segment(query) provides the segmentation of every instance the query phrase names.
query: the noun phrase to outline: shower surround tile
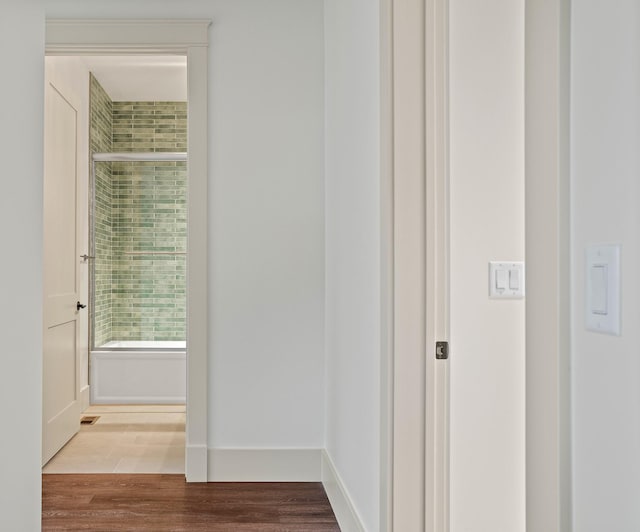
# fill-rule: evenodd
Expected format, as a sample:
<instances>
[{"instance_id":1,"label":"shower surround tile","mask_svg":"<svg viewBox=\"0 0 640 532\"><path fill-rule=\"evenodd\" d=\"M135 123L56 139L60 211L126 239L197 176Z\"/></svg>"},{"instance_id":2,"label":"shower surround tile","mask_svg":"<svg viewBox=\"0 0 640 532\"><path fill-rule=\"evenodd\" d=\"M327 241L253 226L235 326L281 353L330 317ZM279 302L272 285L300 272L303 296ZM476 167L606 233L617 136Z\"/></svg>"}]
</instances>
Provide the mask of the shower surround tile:
<instances>
[{"instance_id":1,"label":"shower surround tile","mask_svg":"<svg viewBox=\"0 0 640 532\"><path fill-rule=\"evenodd\" d=\"M184 152L187 148L187 102L114 102L113 117L113 139L114 151L135 152L145 151L164 152Z\"/></svg>"},{"instance_id":2,"label":"shower surround tile","mask_svg":"<svg viewBox=\"0 0 640 532\"><path fill-rule=\"evenodd\" d=\"M97 318L96 346L111 340L184 340L186 336L186 288L187 170L185 162L114 162L99 164L106 167L100 174L109 174L109 183L96 179L96 197L109 198L109 209L96 209L96 230L99 223L105 234L102 241L107 242L106 234L109 229L109 250L104 253L106 266L96 271L96 295L104 299L95 307L106 311ZM104 151L123 152L184 152L187 146L187 102L110 102L111 116L111 149ZM101 283L108 280L108 294ZM103 133L102 124L95 130ZM106 115L107 111L100 107L100 113ZM108 333L104 324L109 321Z\"/></svg>"},{"instance_id":3,"label":"shower surround tile","mask_svg":"<svg viewBox=\"0 0 640 532\"><path fill-rule=\"evenodd\" d=\"M112 236L113 232L112 213L113 196L111 182L111 163L100 163L95 165L94 230L94 259L92 284L94 288L94 306L92 320L94 341L95 345L101 345L111 340L112 322L112 300L111 296L112 284ZM112 152L112 125L113 103L95 77L90 74L90 148L92 153Z\"/></svg>"}]
</instances>

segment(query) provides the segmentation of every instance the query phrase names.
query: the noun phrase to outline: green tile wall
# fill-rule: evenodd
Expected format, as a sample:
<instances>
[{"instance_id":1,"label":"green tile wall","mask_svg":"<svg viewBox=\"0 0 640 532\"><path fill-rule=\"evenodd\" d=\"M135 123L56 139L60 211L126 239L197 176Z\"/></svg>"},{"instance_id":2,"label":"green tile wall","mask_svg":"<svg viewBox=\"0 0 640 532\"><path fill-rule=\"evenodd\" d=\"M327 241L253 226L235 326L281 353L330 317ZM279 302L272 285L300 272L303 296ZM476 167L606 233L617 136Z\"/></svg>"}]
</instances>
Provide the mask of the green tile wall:
<instances>
[{"instance_id":1,"label":"green tile wall","mask_svg":"<svg viewBox=\"0 0 640 532\"><path fill-rule=\"evenodd\" d=\"M186 336L186 256L161 253L186 253L186 191L187 181L186 162L115 162L109 164L110 181L108 189L110 196L110 207L100 224L110 227L110 283L109 304L104 303L100 308L108 308L110 313L110 334L99 337L105 340L184 340ZM111 152L186 151L186 102L112 102ZM107 186L99 194L107 197Z\"/></svg>"},{"instance_id":2,"label":"green tile wall","mask_svg":"<svg viewBox=\"0 0 640 532\"><path fill-rule=\"evenodd\" d=\"M121 340L185 340L186 286L185 270L186 260L185 255L146 254L155 252L166 253L186 253L186 163L149 163L145 162L129 163L113 163L113 228L114 232L113 251L113 338Z\"/></svg>"},{"instance_id":3,"label":"green tile wall","mask_svg":"<svg viewBox=\"0 0 640 532\"><path fill-rule=\"evenodd\" d=\"M187 102L113 102L113 150L117 152L183 152L187 150Z\"/></svg>"},{"instance_id":4,"label":"green tile wall","mask_svg":"<svg viewBox=\"0 0 640 532\"><path fill-rule=\"evenodd\" d=\"M102 345L112 339L112 234L113 230L112 217L112 207L113 201L111 181L111 163L100 163L96 165L95 180L95 190L94 245L95 257L92 280L94 288L93 327L94 345ZM90 148L92 153L112 151L112 124L113 106L112 101L92 74L90 80Z\"/></svg>"}]
</instances>

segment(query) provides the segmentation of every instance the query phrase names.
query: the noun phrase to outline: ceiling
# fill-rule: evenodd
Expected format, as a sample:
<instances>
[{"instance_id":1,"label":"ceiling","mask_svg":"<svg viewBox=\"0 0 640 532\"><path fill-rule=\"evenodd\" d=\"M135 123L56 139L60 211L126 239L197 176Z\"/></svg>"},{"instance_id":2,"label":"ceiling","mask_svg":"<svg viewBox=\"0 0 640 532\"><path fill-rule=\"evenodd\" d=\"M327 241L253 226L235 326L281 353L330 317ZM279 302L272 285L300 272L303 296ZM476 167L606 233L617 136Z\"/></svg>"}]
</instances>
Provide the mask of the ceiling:
<instances>
[{"instance_id":1,"label":"ceiling","mask_svg":"<svg viewBox=\"0 0 640 532\"><path fill-rule=\"evenodd\" d=\"M120 55L118 56L83 56L82 59L113 101L187 101L187 64L185 56L161 56L149 55L143 56Z\"/></svg>"}]
</instances>

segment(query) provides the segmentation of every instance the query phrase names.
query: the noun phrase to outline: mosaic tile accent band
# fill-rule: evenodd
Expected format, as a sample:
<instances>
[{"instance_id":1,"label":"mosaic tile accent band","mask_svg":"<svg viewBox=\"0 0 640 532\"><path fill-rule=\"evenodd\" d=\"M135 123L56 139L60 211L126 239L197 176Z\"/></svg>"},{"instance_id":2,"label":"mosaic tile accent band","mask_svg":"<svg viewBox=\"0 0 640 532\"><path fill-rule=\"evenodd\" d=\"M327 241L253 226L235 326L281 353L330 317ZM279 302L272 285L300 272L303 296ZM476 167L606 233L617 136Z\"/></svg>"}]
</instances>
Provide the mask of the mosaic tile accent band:
<instances>
[{"instance_id":1,"label":"mosaic tile accent band","mask_svg":"<svg viewBox=\"0 0 640 532\"><path fill-rule=\"evenodd\" d=\"M109 209L96 208L96 254L99 238L105 244L100 246L105 258L96 259L96 295L95 344L99 345L112 340L184 340L186 336L186 262L187 208L186 203L187 171L186 162L115 162L96 164L96 174L109 175L109 182L96 178L96 207L109 199ZM187 102L111 102L111 149L102 151L127 152L162 152L187 151ZM110 286L109 293L99 288L108 277ZM109 261L111 271L97 266ZM106 113L103 104L96 112L97 116ZM109 241L105 234L110 228Z\"/></svg>"}]
</instances>

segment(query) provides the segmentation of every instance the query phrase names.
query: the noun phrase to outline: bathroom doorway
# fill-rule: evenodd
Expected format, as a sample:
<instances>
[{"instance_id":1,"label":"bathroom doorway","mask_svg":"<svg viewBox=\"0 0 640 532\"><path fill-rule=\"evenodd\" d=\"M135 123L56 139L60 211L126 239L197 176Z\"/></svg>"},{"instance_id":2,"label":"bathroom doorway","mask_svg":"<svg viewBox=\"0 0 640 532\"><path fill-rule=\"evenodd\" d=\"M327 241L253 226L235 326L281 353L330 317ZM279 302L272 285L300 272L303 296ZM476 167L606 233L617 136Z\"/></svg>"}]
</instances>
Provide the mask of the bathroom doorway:
<instances>
[{"instance_id":1,"label":"bathroom doorway","mask_svg":"<svg viewBox=\"0 0 640 532\"><path fill-rule=\"evenodd\" d=\"M187 64L185 55L46 57L47 80L56 79L56 92L82 95L74 99L78 169L88 162L88 171L78 171L77 250L75 270L79 271L78 307L77 380L82 421L76 436L67 443L56 433L55 446L48 445L45 472L184 473L184 442L186 383L187 156ZM60 396L57 383L46 375L45 401ZM46 144L51 146L59 141L58 126L53 123ZM67 422L67 439L78 430ZM56 189L55 176L49 176L49 189Z\"/></svg>"},{"instance_id":2,"label":"bathroom doorway","mask_svg":"<svg viewBox=\"0 0 640 532\"><path fill-rule=\"evenodd\" d=\"M187 482L202 482L207 480L208 472L208 333L209 325L207 303L208 279L208 117L207 108L208 92L208 52L210 19L180 20L149 20L47 19L46 24L45 47L47 56L126 55L181 55L187 57L188 73L188 130L187 143L189 183L188 188L187 248L188 252L186 297L188 302L187 311L187 346L186 419L185 474ZM88 387L77 391L84 401L88 396ZM90 347L86 345L86 359Z\"/></svg>"}]
</instances>

